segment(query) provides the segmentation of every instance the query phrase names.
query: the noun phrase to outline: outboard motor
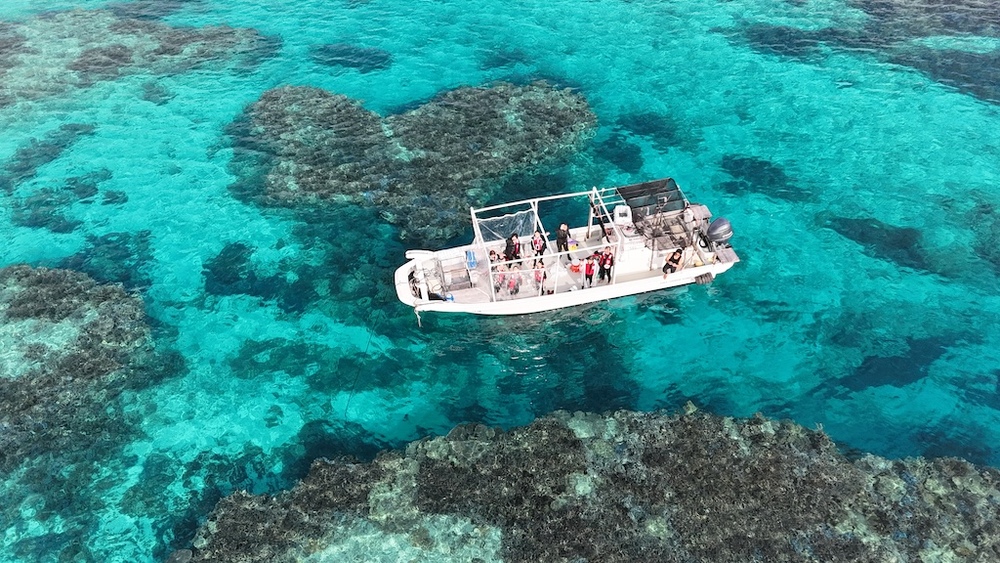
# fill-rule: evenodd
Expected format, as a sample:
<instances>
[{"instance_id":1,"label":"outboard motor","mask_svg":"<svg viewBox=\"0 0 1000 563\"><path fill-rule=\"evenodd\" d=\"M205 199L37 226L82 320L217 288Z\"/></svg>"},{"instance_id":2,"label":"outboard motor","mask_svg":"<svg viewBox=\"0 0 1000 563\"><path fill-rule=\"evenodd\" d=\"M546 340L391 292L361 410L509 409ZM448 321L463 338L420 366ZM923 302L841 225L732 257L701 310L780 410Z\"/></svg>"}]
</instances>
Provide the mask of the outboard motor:
<instances>
[{"instance_id":1,"label":"outboard motor","mask_svg":"<svg viewBox=\"0 0 1000 563\"><path fill-rule=\"evenodd\" d=\"M719 217L712 221L707 230L707 237L713 244L724 244L733 236L733 232L731 224L729 220L723 217Z\"/></svg>"}]
</instances>

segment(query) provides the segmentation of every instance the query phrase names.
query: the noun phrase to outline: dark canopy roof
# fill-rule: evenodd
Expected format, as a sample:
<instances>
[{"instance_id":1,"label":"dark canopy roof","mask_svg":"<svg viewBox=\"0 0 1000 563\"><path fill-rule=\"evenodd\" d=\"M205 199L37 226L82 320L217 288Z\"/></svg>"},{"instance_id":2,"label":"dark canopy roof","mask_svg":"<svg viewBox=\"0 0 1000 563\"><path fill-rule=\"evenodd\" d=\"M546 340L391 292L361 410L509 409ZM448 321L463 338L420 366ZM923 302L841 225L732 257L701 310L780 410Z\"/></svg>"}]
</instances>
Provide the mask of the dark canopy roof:
<instances>
[{"instance_id":1,"label":"dark canopy roof","mask_svg":"<svg viewBox=\"0 0 1000 563\"><path fill-rule=\"evenodd\" d=\"M619 194L633 211L633 220L638 221L657 214L683 210L687 204L687 200L676 183L671 177L617 188Z\"/></svg>"}]
</instances>

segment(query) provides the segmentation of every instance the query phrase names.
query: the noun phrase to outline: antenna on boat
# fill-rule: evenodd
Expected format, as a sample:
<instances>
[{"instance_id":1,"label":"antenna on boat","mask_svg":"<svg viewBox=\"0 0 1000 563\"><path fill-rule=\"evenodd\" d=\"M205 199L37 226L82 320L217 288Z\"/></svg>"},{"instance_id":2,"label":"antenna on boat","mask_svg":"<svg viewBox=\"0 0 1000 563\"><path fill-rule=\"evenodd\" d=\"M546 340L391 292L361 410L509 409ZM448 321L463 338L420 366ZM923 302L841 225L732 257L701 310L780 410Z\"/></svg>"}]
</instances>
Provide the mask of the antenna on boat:
<instances>
[{"instance_id":1,"label":"antenna on boat","mask_svg":"<svg viewBox=\"0 0 1000 563\"><path fill-rule=\"evenodd\" d=\"M595 203L593 195L591 195L590 200L590 205L592 214L597 220L600 226L601 230L602 238L609 242L611 241L607 233L607 229L604 222L603 216L600 212ZM596 192L596 187L594 189Z\"/></svg>"}]
</instances>

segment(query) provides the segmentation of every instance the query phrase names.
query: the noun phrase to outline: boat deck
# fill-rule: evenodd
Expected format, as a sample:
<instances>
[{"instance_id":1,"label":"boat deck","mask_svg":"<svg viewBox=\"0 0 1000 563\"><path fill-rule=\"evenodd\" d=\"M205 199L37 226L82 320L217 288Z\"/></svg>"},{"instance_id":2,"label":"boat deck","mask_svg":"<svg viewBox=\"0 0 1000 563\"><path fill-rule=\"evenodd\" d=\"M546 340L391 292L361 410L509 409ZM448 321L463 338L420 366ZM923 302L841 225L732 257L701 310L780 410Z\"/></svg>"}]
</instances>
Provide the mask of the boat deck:
<instances>
[{"instance_id":1,"label":"boat deck","mask_svg":"<svg viewBox=\"0 0 1000 563\"><path fill-rule=\"evenodd\" d=\"M612 236L611 243L597 230L592 230L588 239L586 228L571 229L571 240L575 241L568 256L559 257L558 264L546 261L544 278L540 283L531 267L536 257L530 256L520 261L520 267L525 268L517 273L521 280L515 293L508 286L510 272L494 276L494 282L502 275L504 279L495 285L496 301L503 301L585 289L585 278L582 265L586 257L598 252L606 246L614 247L617 243ZM476 256L476 267L472 269L467 268L465 251L474 251L472 245L455 249L450 261L442 257L446 263L450 262L454 265L448 272L445 290L451 294L451 299L459 303L485 303L493 300L489 282L488 261ZM626 238L627 255L615 264L614 282L600 281L599 275L595 273L592 287L624 283L662 276L660 268L672 249L656 252L646 248L646 241L639 235ZM556 250L551 242L547 251L541 257L543 261ZM574 260L579 260L580 268L575 272L571 266ZM499 252L504 249L498 244L493 249Z\"/></svg>"}]
</instances>

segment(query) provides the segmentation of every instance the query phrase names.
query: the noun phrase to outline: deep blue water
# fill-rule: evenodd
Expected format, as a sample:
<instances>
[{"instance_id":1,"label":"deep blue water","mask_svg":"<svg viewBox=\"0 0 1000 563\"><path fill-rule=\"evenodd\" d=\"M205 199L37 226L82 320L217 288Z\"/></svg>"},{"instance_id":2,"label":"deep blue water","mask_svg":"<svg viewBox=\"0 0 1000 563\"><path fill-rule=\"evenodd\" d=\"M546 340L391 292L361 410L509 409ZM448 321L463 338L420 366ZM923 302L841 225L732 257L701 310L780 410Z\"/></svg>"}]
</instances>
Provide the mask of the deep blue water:
<instances>
[{"instance_id":1,"label":"deep blue water","mask_svg":"<svg viewBox=\"0 0 1000 563\"><path fill-rule=\"evenodd\" d=\"M39 456L3 478L0 560L148 561L190 544L194 529L221 496L241 488L257 493L288 488L317 456L361 456L473 421L509 428L554 410L678 409L689 400L713 413L746 417L756 412L821 427L846 448L886 456L956 456L1000 466L1000 217L1000 38L997 12L956 5L927 13L872 2L835 0L694 2L557 0L548 2L349 0L76 2L16 0L0 6L0 165L3 169L0 263L73 267L141 293L161 348L179 354L175 368L129 389L107 412L120 437L106 448ZM673 176L696 201L733 221L741 263L713 283L510 320L427 316L421 330L411 312L391 299L391 272L420 240L406 240L373 209L346 205L306 214L259 207L235 197L231 185L246 181L233 168L227 126L266 90L286 84L314 86L361 100L366 108L384 115L420 105L444 90L505 80L523 83L539 78L570 88L586 98L600 121L596 139L576 157L509 180L498 200ZM249 55L233 55L223 46L199 65L153 64L129 68L88 65L96 28L130 18L181 28L220 25L256 29L266 40Z\"/></svg>"}]
</instances>

